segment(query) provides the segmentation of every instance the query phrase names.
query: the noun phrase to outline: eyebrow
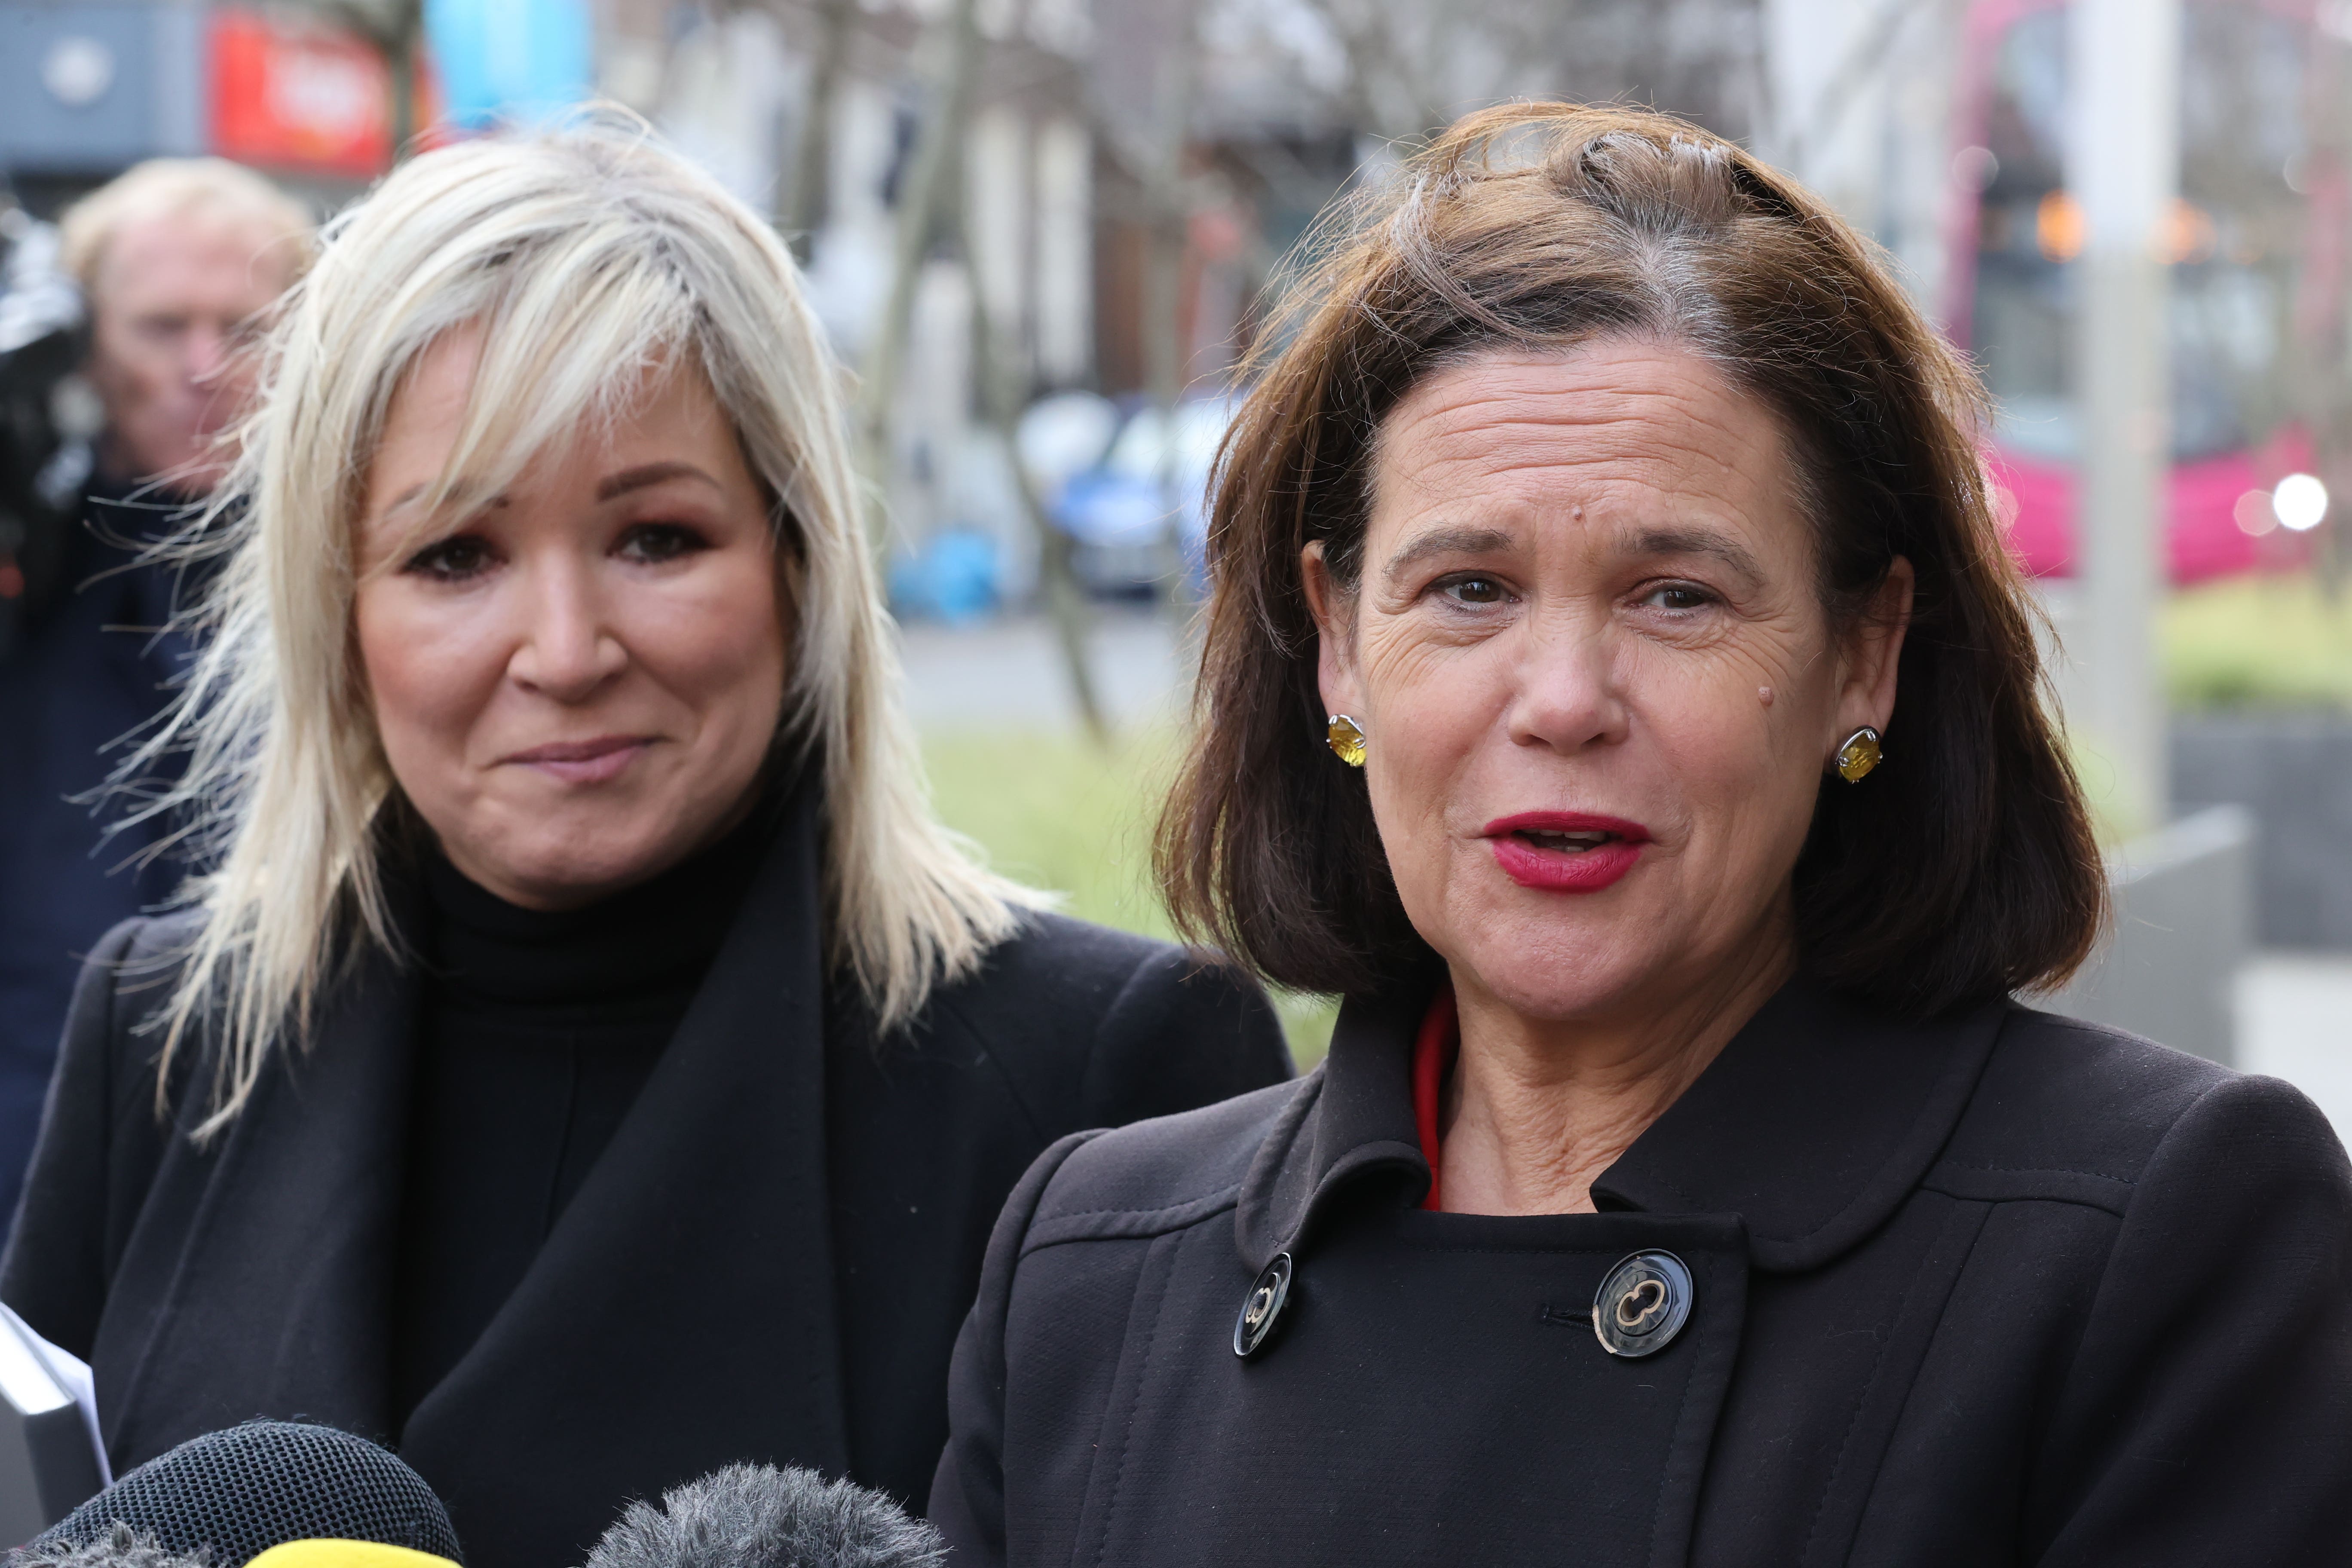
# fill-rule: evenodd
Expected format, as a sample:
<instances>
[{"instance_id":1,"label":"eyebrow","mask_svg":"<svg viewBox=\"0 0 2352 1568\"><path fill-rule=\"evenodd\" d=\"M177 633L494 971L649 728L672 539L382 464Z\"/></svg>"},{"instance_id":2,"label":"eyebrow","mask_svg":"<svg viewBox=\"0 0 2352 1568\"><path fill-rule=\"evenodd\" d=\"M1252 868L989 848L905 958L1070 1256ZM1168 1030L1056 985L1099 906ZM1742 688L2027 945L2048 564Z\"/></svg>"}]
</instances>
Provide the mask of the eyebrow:
<instances>
[{"instance_id":1,"label":"eyebrow","mask_svg":"<svg viewBox=\"0 0 2352 1568\"><path fill-rule=\"evenodd\" d=\"M1431 557L1452 554L1474 554L1506 550L1514 542L1512 535L1497 529L1464 526L1437 528L1416 536L1390 557L1382 570L1391 577Z\"/></svg>"},{"instance_id":2,"label":"eyebrow","mask_svg":"<svg viewBox=\"0 0 2352 1568\"><path fill-rule=\"evenodd\" d=\"M1752 582L1761 581L1763 574L1754 556L1735 540L1708 530L1674 529L1651 529L1639 531L1627 542L1631 553L1644 555L1697 555L1714 559Z\"/></svg>"},{"instance_id":3,"label":"eyebrow","mask_svg":"<svg viewBox=\"0 0 2352 1568\"><path fill-rule=\"evenodd\" d=\"M699 480L714 489L724 489L718 479L695 465L680 461L666 461L639 466L607 477L597 484L595 499L601 501L674 479L682 479Z\"/></svg>"},{"instance_id":4,"label":"eyebrow","mask_svg":"<svg viewBox=\"0 0 2352 1568\"><path fill-rule=\"evenodd\" d=\"M601 502L677 479L698 479L716 489L723 489L719 480L700 468L684 462L671 461L643 465L607 477L598 483L594 498ZM407 506L425 491L429 484L421 482L406 488L377 515L384 517ZM507 497L500 495L490 498L484 505L493 507L505 504ZM462 480L452 489L455 495L463 496L467 488Z\"/></svg>"},{"instance_id":5,"label":"eyebrow","mask_svg":"<svg viewBox=\"0 0 2352 1568\"><path fill-rule=\"evenodd\" d=\"M1633 533L1622 540L1620 547L1625 553L1642 556L1696 555L1714 559L1752 583L1761 581L1763 574L1755 557L1736 541L1712 531L1700 529L1653 528ZM1435 528L1411 540L1389 558L1382 570L1392 577L1432 557L1457 554L1478 554L1507 550L1517 542L1514 535L1500 530L1470 526Z\"/></svg>"}]
</instances>

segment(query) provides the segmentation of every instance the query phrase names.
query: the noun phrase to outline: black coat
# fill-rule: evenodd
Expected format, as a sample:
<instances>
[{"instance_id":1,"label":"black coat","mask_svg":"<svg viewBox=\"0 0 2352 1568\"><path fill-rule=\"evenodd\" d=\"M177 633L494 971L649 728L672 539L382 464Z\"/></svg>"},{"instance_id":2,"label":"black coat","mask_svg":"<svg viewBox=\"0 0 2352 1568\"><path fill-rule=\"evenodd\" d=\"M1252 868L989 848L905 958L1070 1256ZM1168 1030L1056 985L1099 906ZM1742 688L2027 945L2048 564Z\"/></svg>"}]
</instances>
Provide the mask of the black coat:
<instances>
[{"instance_id":1,"label":"black coat","mask_svg":"<svg viewBox=\"0 0 2352 1568\"><path fill-rule=\"evenodd\" d=\"M677 1037L520 1285L467 1355L394 1433L390 1427L389 1342L416 985L389 962L373 959L326 999L310 1050L271 1067L245 1112L205 1150L155 1120L152 1034L132 1032L161 990L137 965L187 936L180 921L133 921L114 931L83 974L14 1240L0 1268L0 1296L43 1334L94 1363L104 1436L118 1470L198 1433L257 1415L310 1417L394 1442L446 1501L474 1568L554 1568L577 1562L625 1503L738 1459L796 1462L921 1499L944 1437L946 1367L994 1215L1024 1167L1064 1133L1187 1109L1288 1077L1286 1051L1263 996L1163 944L1053 917L1035 917L972 978L936 993L914 1029L880 1046L857 1009L824 985L817 946L814 829L805 815L780 832Z\"/></svg>"},{"instance_id":2,"label":"black coat","mask_svg":"<svg viewBox=\"0 0 2352 1568\"><path fill-rule=\"evenodd\" d=\"M950 1378L951 1437L929 1505L959 1566L1202 1563L1797 1565L2313 1568L2352 1563L2352 1184L2339 1142L2301 1094L2115 1033L2007 1005L1906 1027L1799 982L1771 1002L1594 1186L1598 1215L1499 1218L1429 1213L1406 1074L1423 994L1344 1011L1328 1064L1307 1079L1199 1112L1057 1144L1024 1180L999 1225ZM1591 1309L1611 1267L1639 1248L1677 1254L1696 1287L1680 1335L1644 1360L1604 1352ZM1296 1268L1289 1298L1262 1350L1236 1358L1235 1319L1260 1270L1286 1252Z\"/></svg>"},{"instance_id":3,"label":"black coat","mask_svg":"<svg viewBox=\"0 0 2352 1568\"><path fill-rule=\"evenodd\" d=\"M67 540L60 595L0 657L0 1226L14 1212L81 959L114 925L166 898L184 866L142 857L164 838L170 824L159 819L102 836L120 808L94 814L86 798L123 758L119 740L156 718L193 654L188 643L162 628L173 615L177 569L140 561L124 542L157 538L180 520L175 512L121 501L121 486L92 498L89 518Z\"/></svg>"}]
</instances>

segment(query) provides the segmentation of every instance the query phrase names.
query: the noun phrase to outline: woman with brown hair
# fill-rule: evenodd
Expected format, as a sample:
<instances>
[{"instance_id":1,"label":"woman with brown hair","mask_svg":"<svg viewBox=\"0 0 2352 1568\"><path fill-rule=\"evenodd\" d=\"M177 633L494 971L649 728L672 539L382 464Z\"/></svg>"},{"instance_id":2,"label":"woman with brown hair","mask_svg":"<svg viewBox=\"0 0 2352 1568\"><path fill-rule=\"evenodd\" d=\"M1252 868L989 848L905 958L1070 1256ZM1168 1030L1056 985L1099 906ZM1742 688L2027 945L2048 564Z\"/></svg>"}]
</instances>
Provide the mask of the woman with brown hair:
<instances>
[{"instance_id":1,"label":"woman with brown hair","mask_svg":"<svg viewBox=\"0 0 2352 1568\"><path fill-rule=\"evenodd\" d=\"M1162 827L1161 875L1178 914L1277 983L1345 996L1328 1061L1305 1081L1114 1133L1066 1138L1033 1166L1001 1220L950 1381L951 1438L931 1501L962 1563L2314 1563L2342 1560L2352 1512L2352 1179L2327 1124L2296 1091L2017 1004L2080 963L2102 919L2102 869L2082 796L2044 707L2029 603L1995 523L1975 447L1981 393L1860 240L1816 199L1732 146L1681 122L1633 112L1512 105L1458 124L1332 247L1229 438L1215 503L1199 735Z\"/></svg>"}]
</instances>

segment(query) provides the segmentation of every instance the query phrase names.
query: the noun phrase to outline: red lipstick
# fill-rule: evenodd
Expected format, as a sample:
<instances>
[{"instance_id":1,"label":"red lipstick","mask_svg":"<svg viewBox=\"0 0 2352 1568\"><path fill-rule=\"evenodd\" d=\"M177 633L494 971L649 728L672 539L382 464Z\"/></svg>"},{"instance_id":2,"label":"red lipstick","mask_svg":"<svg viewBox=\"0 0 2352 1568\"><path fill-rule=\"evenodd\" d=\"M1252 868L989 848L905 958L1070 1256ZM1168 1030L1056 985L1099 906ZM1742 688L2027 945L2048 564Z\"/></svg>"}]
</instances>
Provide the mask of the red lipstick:
<instances>
[{"instance_id":1,"label":"red lipstick","mask_svg":"<svg viewBox=\"0 0 2352 1568\"><path fill-rule=\"evenodd\" d=\"M1612 885L1633 869L1652 836L1643 825L1629 820L1587 813L1540 811L1517 814L1491 822L1484 828L1498 868L1518 886L1542 890L1572 893L1598 892Z\"/></svg>"}]
</instances>

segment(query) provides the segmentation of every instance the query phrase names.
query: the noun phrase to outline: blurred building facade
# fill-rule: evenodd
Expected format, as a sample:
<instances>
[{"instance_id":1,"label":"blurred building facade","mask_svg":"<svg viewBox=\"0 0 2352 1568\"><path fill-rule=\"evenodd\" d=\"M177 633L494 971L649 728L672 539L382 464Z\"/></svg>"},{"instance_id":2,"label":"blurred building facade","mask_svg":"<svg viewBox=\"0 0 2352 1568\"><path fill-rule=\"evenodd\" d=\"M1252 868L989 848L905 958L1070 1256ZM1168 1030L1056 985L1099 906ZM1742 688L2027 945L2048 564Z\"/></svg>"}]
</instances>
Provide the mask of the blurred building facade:
<instances>
[{"instance_id":1,"label":"blurred building facade","mask_svg":"<svg viewBox=\"0 0 2352 1568\"><path fill-rule=\"evenodd\" d=\"M392 76L380 52L362 35L310 8L201 4L192 0L6 0L0 4L0 169L17 202L40 217L142 158L215 153L263 168L323 208L348 198L390 164L394 130Z\"/></svg>"}]
</instances>

